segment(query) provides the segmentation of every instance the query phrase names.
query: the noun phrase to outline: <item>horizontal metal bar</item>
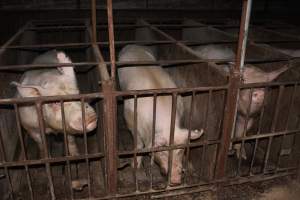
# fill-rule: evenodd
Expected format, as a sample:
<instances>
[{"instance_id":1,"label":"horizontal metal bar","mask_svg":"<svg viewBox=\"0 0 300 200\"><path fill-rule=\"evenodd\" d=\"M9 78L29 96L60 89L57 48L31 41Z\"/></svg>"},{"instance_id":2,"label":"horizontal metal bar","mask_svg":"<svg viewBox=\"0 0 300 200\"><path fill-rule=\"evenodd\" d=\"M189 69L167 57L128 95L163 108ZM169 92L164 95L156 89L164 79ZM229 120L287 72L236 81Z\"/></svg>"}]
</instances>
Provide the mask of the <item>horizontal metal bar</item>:
<instances>
[{"instance_id":1,"label":"horizontal metal bar","mask_svg":"<svg viewBox=\"0 0 300 200\"><path fill-rule=\"evenodd\" d=\"M232 142L243 141L258 139L271 137L278 136L293 134L298 134L300 133L300 129L296 130L286 131L275 132L273 133L269 133L259 134L251 135L251 133L248 134L251 136L247 136L240 138L234 138L231 140Z\"/></svg>"},{"instance_id":2,"label":"horizontal metal bar","mask_svg":"<svg viewBox=\"0 0 300 200\"><path fill-rule=\"evenodd\" d=\"M118 154L119 156L130 155L146 153L157 152L170 150L179 149L183 149L189 146L190 147L199 147L205 145L207 145L220 144L221 140L214 140L212 141L205 141L190 143L188 146L187 144L177 145L164 146L158 147L144 148L139 150L135 150L119 151Z\"/></svg>"},{"instance_id":3,"label":"horizontal metal bar","mask_svg":"<svg viewBox=\"0 0 300 200\"><path fill-rule=\"evenodd\" d=\"M29 166L36 165L43 165L47 163L60 163L70 161L78 161L82 160L83 161L86 159L105 158L103 153L92 153L94 154L90 154L84 155L86 154L73 156L56 157L42 158L38 160L23 160L7 162L1 162L0 164L0 168L9 167Z\"/></svg>"},{"instance_id":4,"label":"horizontal metal bar","mask_svg":"<svg viewBox=\"0 0 300 200\"><path fill-rule=\"evenodd\" d=\"M44 103L56 102L63 101L73 101L78 100L79 102L81 98L83 98L87 100L101 98L103 98L103 94L101 93L91 93L87 94L82 94L68 95L50 96L31 97L18 98L14 98L0 99L0 105L8 105L16 103L16 104L27 103L33 103L37 102Z\"/></svg>"},{"instance_id":5,"label":"horizontal metal bar","mask_svg":"<svg viewBox=\"0 0 300 200\"><path fill-rule=\"evenodd\" d=\"M226 178L226 179L210 181L209 183L203 183L203 182L195 184L187 185L182 185L174 187L168 187L164 189L153 190L133 192L128 194L118 194L114 196L110 196L93 198L93 200L116 199L114 198L129 198L135 196L139 196L153 194L165 193L171 191L185 190L189 188L193 188L201 190L201 188L206 188L210 186L213 186L213 184L224 183L223 187L224 186L226 187L230 186L249 182L253 183L258 182L265 180L275 179L276 178L294 175L297 172L293 172L287 171L288 172L284 172L272 175L257 175L245 177L231 178ZM80 198L77 200L89 200L86 198Z\"/></svg>"}]
</instances>

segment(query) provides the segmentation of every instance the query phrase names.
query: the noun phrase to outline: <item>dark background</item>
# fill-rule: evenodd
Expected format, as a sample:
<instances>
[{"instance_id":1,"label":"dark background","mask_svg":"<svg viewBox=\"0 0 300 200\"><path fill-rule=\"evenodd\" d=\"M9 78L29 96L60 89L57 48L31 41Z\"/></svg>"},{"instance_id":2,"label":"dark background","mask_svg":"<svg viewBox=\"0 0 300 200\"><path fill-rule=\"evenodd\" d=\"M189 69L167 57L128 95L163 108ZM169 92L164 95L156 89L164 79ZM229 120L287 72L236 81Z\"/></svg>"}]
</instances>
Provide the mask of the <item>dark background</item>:
<instances>
[{"instance_id":1,"label":"dark background","mask_svg":"<svg viewBox=\"0 0 300 200\"><path fill-rule=\"evenodd\" d=\"M215 19L232 18L239 19L241 10L242 0L113 0L114 16L114 20L117 21L120 19L130 17L149 17L170 18L191 17ZM0 44L2 44L26 22L33 19L85 18L90 16L90 0L0 0ZM300 12L300 0L253 0L252 20L257 19L278 19L298 24ZM97 0L98 16L98 21L102 19L106 20L105 0Z\"/></svg>"}]
</instances>

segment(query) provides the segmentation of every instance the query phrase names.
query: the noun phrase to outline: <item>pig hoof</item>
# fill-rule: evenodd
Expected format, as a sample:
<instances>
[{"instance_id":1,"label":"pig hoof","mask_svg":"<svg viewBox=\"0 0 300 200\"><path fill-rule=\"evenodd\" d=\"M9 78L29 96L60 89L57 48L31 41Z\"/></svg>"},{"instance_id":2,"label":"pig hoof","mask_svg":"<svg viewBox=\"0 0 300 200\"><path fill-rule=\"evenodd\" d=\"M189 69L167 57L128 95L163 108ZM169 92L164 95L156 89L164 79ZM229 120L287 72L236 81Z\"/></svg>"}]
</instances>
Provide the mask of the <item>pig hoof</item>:
<instances>
[{"instance_id":1,"label":"pig hoof","mask_svg":"<svg viewBox=\"0 0 300 200\"><path fill-rule=\"evenodd\" d=\"M84 187L88 185L88 181L85 179L76 179L78 180L73 180L71 184L72 185L72 189L78 191L82 191Z\"/></svg>"}]
</instances>

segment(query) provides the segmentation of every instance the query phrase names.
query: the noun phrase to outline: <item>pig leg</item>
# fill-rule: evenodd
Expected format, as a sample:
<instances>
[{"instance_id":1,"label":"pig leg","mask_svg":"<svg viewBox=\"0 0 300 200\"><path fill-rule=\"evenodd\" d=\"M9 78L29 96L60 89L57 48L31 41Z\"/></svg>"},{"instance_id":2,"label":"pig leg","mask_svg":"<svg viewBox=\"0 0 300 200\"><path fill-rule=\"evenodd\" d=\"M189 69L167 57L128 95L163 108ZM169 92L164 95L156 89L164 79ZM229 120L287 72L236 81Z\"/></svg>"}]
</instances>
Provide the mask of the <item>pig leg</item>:
<instances>
[{"instance_id":1,"label":"pig leg","mask_svg":"<svg viewBox=\"0 0 300 200\"><path fill-rule=\"evenodd\" d=\"M138 133L137 138L137 149L139 150L143 148L144 146L144 144L141 137L140 137ZM143 157L141 156L137 156L137 168L140 169L142 165L142 159ZM134 168L134 159L132 163L132 168Z\"/></svg>"},{"instance_id":2,"label":"pig leg","mask_svg":"<svg viewBox=\"0 0 300 200\"><path fill-rule=\"evenodd\" d=\"M79 151L76 143L75 138L73 135L67 135L69 152L70 155L73 156L79 155Z\"/></svg>"},{"instance_id":3,"label":"pig leg","mask_svg":"<svg viewBox=\"0 0 300 200\"><path fill-rule=\"evenodd\" d=\"M240 138L244 136L244 129L247 122L247 128L246 126L245 134L251 127L253 123L253 119L251 118L248 119L248 122L245 121L247 121L246 118L243 117L239 115L237 117L236 125L235 136L236 138ZM239 159L242 158L246 160L247 158L246 152L244 146L242 149L242 144L240 143L236 144L232 147L235 149L237 158Z\"/></svg>"}]
</instances>

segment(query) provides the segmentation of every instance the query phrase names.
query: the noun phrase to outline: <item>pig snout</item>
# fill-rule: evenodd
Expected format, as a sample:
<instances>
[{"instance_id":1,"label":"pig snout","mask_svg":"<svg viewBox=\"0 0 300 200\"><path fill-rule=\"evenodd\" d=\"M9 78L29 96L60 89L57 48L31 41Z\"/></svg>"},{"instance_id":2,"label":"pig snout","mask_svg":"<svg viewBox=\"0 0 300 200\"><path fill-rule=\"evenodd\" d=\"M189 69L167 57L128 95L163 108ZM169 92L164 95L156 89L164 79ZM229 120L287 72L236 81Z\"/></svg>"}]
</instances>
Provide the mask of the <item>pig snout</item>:
<instances>
[{"instance_id":1,"label":"pig snout","mask_svg":"<svg viewBox=\"0 0 300 200\"><path fill-rule=\"evenodd\" d=\"M97 116L95 112L91 112L86 114L85 119L86 132L89 132L95 129L97 125ZM74 134L82 134L84 132L83 121L81 116L76 117L78 118L73 119L70 123L70 127L75 131Z\"/></svg>"}]
</instances>

